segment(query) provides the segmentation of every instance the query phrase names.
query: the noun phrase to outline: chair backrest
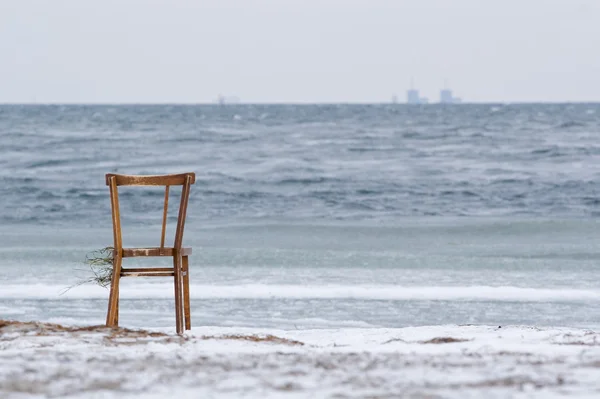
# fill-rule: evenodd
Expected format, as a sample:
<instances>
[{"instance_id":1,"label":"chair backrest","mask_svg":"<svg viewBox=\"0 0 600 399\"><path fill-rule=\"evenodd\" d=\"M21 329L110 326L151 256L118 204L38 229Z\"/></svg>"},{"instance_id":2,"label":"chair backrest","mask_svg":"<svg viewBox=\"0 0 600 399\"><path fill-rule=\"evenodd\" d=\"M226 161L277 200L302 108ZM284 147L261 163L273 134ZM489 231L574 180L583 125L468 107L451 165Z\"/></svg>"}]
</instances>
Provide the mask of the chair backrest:
<instances>
[{"instance_id":1,"label":"chair backrest","mask_svg":"<svg viewBox=\"0 0 600 399\"><path fill-rule=\"evenodd\" d=\"M182 192L175 235L174 248L181 249L190 190L190 186L195 183L195 173L191 172L189 173L162 175L132 175L106 174L106 184L110 189L113 228L114 246L115 250L120 252L122 248L122 235L118 194L118 186L165 186L165 195L163 213L161 241L160 248L164 248L168 207L169 191L169 186L182 186Z\"/></svg>"}]
</instances>

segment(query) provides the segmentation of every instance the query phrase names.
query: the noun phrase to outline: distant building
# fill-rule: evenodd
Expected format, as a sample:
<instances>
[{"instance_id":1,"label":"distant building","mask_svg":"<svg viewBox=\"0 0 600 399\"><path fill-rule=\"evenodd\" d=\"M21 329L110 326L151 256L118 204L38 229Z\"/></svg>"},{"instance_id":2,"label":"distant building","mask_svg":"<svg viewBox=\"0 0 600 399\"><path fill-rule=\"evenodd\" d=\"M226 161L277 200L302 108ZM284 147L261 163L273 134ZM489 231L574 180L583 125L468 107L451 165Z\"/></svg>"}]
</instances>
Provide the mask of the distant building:
<instances>
[{"instance_id":1,"label":"distant building","mask_svg":"<svg viewBox=\"0 0 600 399\"><path fill-rule=\"evenodd\" d=\"M407 103L410 104L419 104L420 102L419 91L414 89L411 89L407 91Z\"/></svg>"},{"instance_id":2,"label":"distant building","mask_svg":"<svg viewBox=\"0 0 600 399\"><path fill-rule=\"evenodd\" d=\"M452 103L453 101L452 91L448 89L442 89L440 93L440 102L443 103Z\"/></svg>"},{"instance_id":3,"label":"distant building","mask_svg":"<svg viewBox=\"0 0 600 399\"><path fill-rule=\"evenodd\" d=\"M419 91L414 89L411 89L407 91L407 103L410 104L426 104L428 103L428 99L424 97L420 97L419 95Z\"/></svg>"},{"instance_id":4,"label":"distant building","mask_svg":"<svg viewBox=\"0 0 600 399\"><path fill-rule=\"evenodd\" d=\"M440 91L440 103L445 104L456 104L461 102L461 98L453 97L453 92L449 89L444 89Z\"/></svg>"}]
</instances>

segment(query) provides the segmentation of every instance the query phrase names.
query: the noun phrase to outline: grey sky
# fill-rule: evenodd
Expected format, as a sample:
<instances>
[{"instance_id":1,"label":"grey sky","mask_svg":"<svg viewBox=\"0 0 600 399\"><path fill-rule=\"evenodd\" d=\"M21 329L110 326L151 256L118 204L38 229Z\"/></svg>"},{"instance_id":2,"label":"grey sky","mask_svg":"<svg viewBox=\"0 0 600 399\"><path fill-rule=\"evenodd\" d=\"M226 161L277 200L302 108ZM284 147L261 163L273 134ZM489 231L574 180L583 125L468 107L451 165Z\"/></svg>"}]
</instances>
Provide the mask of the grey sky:
<instances>
[{"instance_id":1,"label":"grey sky","mask_svg":"<svg viewBox=\"0 0 600 399\"><path fill-rule=\"evenodd\" d=\"M239 96L245 102L387 102L395 92L403 102L412 75L422 95L436 102L445 77L458 96L468 101L600 101L600 0L63 0L0 0L0 102L134 102L212 102L220 94Z\"/></svg>"}]
</instances>

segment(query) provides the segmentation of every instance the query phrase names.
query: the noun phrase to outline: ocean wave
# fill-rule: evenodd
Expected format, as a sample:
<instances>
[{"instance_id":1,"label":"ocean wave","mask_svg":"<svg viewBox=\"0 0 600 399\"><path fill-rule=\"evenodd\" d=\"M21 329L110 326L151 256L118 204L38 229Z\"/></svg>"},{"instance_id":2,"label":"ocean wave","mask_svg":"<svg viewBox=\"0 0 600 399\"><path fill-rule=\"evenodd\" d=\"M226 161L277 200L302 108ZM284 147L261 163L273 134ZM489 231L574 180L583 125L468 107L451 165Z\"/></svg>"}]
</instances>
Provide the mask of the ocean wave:
<instances>
[{"instance_id":1,"label":"ocean wave","mask_svg":"<svg viewBox=\"0 0 600 399\"><path fill-rule=\"evenodd\" d=\"M562 129L566 129L574 127L585 127L586 125L585 123L574 121L567 121L558 125L557 128Z\"/></svg>"},{"instance_id":2,"label":"ocean wave","mask_svg":"<svg viewBox=\"0 0 600 399\"><path fill-rule=\"evenodd\" d=\"M333 182L340 181L340 179L334 179L326 177L320 176L315 176L311 177L300 178L302 177L294 178L287 178L279 180L274 184L281 185L307 185L324 183L329 182Z\"/></svg>"}]
</instances>

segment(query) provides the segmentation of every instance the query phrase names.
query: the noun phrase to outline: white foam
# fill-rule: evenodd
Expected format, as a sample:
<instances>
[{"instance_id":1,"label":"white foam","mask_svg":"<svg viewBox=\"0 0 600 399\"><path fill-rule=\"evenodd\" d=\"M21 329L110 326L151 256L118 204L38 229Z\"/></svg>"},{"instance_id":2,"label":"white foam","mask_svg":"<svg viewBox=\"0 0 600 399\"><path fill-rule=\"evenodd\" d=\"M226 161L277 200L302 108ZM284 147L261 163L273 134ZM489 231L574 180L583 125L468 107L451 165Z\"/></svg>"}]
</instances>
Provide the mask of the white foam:
<instances>
[{"instance_id":1,"label":"white foam","mask_svg":"<svg viewBox=\"0 0 600 399\"><path fill-rule=\"evenodd\" d=\"M287 285L245 284L243 285L191 285L190 294L193 299L268 299L272 298L307 299L350 299L373 300L457 300L472 301L477 300L530 302L547 301L565 302L580 301L600 301L600 290L545 288L528 288L509 286L409 286L385 285ZM0 299L99 299L108 297L108 290L97 286L78 286L60 296L65 286L38 284L29 285L2 285L0 289ZM154 299L173 298L173 284L132 283L121 285L121 297L133 299Z\"/></svg>"}]
</instances>

